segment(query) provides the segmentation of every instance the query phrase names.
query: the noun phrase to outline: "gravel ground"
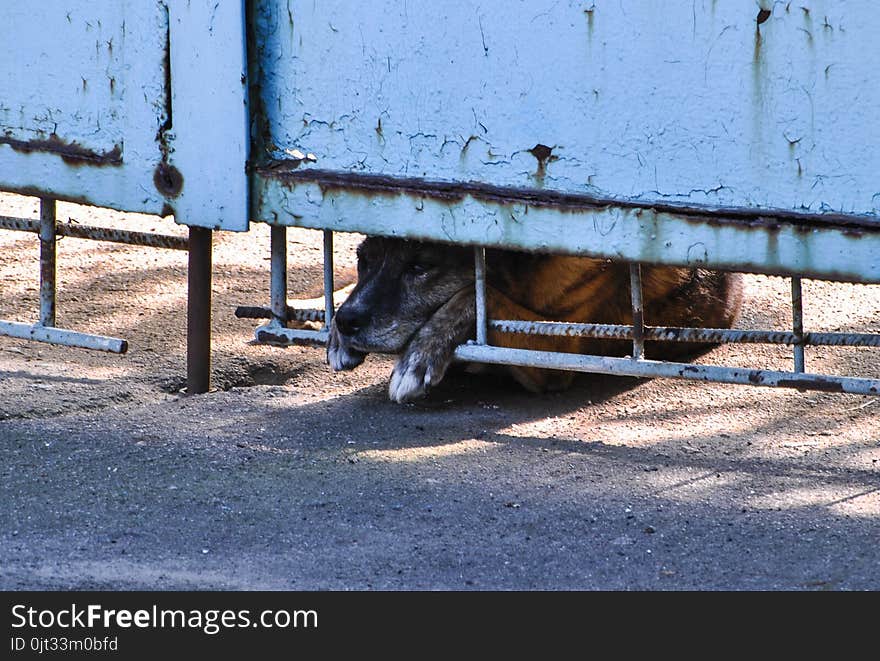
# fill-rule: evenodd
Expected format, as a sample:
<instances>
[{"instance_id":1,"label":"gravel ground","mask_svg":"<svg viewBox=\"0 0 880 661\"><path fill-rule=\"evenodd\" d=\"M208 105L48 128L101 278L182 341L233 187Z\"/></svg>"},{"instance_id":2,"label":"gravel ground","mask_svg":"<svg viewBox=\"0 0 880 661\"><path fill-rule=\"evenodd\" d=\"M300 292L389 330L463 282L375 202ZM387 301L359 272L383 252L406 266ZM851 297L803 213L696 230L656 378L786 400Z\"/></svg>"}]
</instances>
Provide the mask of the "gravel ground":
<instances>
[{"instance_id":1,"label":"gravel ground","mask_svg":"<svg viewBox=\"0 0 880 661\"><path fill-rule=\"evenodd\" d=\"M186 254L68 239L59 242L58 326L128 338L130 352L117 356L0 338L0 589L880 589L880 431L878 398L729 386L582 376L568 392L535 397L498 378L453 375L424 402L399 407L385 398L390 359L375 356L353 373L332 374L318 349L252 346L253 321L234 319L234 306L268 301L268 233L262 224L247 234L219 234L215 244L213 393L183 397ZM880 288L805 281L807 329L880 332ZM32 322L38 308L38 251L35 236L0 231L0 318ZM787 280L749 275L743 327L786 328L789 320ZM320 295L320 234L290 230L291 297ZM808 348L808 370L880 377L877 350ZM61 204L58 218L89 224L184 234L172 221ZM727 347L714 350L703 362L788 368L791 352L779 347ZM337 238L337 282L351 282L356 236ZM33 199L0 194L0 215L38 216Z\"/></svg>"}]
</instances>

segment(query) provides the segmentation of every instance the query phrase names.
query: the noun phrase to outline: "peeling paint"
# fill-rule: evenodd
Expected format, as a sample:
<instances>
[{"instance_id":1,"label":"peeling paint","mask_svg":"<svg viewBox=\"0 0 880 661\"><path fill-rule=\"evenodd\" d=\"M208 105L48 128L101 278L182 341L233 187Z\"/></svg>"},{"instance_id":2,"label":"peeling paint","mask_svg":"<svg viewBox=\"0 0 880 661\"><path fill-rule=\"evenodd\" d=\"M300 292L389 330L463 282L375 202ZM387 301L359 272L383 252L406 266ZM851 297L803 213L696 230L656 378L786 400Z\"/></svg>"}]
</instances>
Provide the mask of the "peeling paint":
<instances>
[{"instance_id":1,"label":"peeling paint","mask_svg":"<svg viewBox=\"0 0 880 661\"><path fill-rule=\"evenodd\" d=\"M215 1L206 9L216 8L213 36L221 39L221 54L211 52L204 34L210 35L207 19L183 27L187 39L177 39L176 55L190 58L196 72L199 66L211 67L199 82L210 81L212 105L201 96L204 85L192 85L179 61L172 77L171 32L204 3L170 3L165 0L146 0L134 3L105 0L77 4L58 0L43 0L38 13L30 6L13 4L5 8L0 28L0 41L16 44L13 66L0 67L0 189L154 215L173 213L179 223L197 207L199 219L192 223L229 226L229 215L246 201L245 152L233 150L245 141L246 123L242 119L238 139L231 128L218 140L212 130L234 124L244 111L241 87L244 59L235 62L236 45L243 54L243 20L233 14L241 8ZM184 184L184 155L198 150L201 160L198 176ZM233 171L221 173L218 168L230 152L237 160ZM201 124L198 131L187 130L187 119ZM233 104L225 94L229 90L239 95ZM209 186L226 189L228 200ZM232 73L222 67L232 61ZM200 189L205 193L197 200L194 195ZM186 109L189 100L197 113Z\"/></svg>"},{"instance_id":2,"label":"peeling paint","mask_svg":"<svg viewBox=\"0 0 880 661\"><path fill-rule=\"evenodd\" d=\"M13 138L8 135L0 136L0 145L7 145L17 152L28 154L35 152L44 152L58 155L65 164L73 166L89 165L94 166L118 166L122 164L122 145L116 145L110 150L106 152L96 152L84 147L76 142L66 142L54 133L47 138L24 141Z\"/></svg>"},{"instance_id":3,"label":"peeling paint","mask_svg":"<svg viewBox=\"0 0 880 661\"><path fill-rule=\"evenodd\" d=\"M595 4L592 4L589 8L585 9L584 12L587 22L587 27L588 41L590 46L592 47L594 30L594 14L596 10Z\"/></svg>"},{"instance_id":4,"label":"peeling paint","mask_svg":"<svg viewBox=\"0 0 880 661\"><path fill-rule=\"evenodd\" d=\"M537 169L534 175L534 179L539 186L543 186L547 165L559 158L552 153L555 148L539 143L527 151L534 156L538 163Z\"/></svg>"},{"instance_id":5,"label":"peeling paint","mask_svg":"<svg viewBox=\"0 0 880 661\"><path fill-rule=\"evenodd\" d=\"M163 161L156 168L154 174L153 181L156 188L163 196L173 198L179 196L183 188L183 176L177 168Z\"/></svg>"},{"instance_id":6,"label":"peeling paint","mask_svg":"<svg viewBox=\"0 0 880 661\"><path fill-rule=\"evenodd\" d=\"M288 172L258 170L254 188L261 208L279 211L273 222L301 227L349 231L422 240L449 241L531 251L576 254L626 261L695 266L706 256L708 267L782 275L799 275L854 282L880 282L880 224L866 218L861 228L838 224L830 218L790 218L791 212L779 212L778 216L757 216L754 210L699 207L635 207L630 203L570 196L539 189L501 190L481 184L464 184L304 170Z\"/></svg>"},{"instance_id":7,"label":"peeling paint","mask_svg":"<svg viewBox=\"0 0 880 661\"><path fill-rule=\"evenodd\" d=\"M550 188L564 192L583 191L589 174L603 196L643 200L686 199L690 191L715 189L723 173L724 187L710 195L718 205L767 207L869 213L874 186L869 172L880 170L880 144L843 146L867 120L867 107L880 107L880 91L858 54L873 45L880 21L870 13L842 39L819 38L820 16L836 27L841 10L830 4L820 11L810 3L813 26L811 47L799 5L762 0L756 4L672 0L657 10L610 3L549 3L531 12L511 12L508 4L492 0L458 13L456 5L430 5L406 13L394 2L379 0L373 16L356 20L342 0L288 2L297 19L292 40L285 9L264 1L260 5L265 15L263 52L272 53L261 65L269 70L262 93L273 104L268 117L274 144L306 146L319 157L322 169L354 170L375 174L483 181L502 186ZM528 153L538 142L555 147L553 163ZM780 137L783 132L801 141L794 150ZM327 33L328 22L337 30L329 40L310 36ZM639 43L639 49L611 49L618 43ZM329 122L300 125L303 115ZM494 11L506 20L487 22ZM671 26L686 26L686 39ZM801 158L802 174L798 176L795 158Z\"/></svg>"},{"instance_id":8,"label":"peeling paint","mask_svg":"<svg viewBox=\"0 0 880 661\"><path fill-rule=\"evenodd\" d=\"M880 220L874 217L827 213L820 214L779 209L758 209L743 207L724 207L636 201L529 188L502 187L480 182L437 181L418 178L363 174L315 169L299 169L298 164L279 161L255 170L259 177L277 181L291 189L304 184L317 184L324 193L343 192L354 195L375 196L411 196L415 198L459 202L468 197L503 205L523 205L539 208L552 208L564 213L577 213L590 210L615 208L637 216L645 210L672 215L704 225L734 224L747 230L756 230L762 234L776 232L785 224L794 231L806 233L834 227L853 236L874 233L880 235Z\"/></svg>"},{"instance_id":9,"label":"peeling paint","mask_svg":"<svg viewBox=\"0 0 880 661\"><path fill-rule=\"evenodd\" d=\"M863 232L867 216L878 216L876 172L880 171L880 143L866 131L880 102L876 72L865 59L880 32L880 19L855 5L771 2L727 3L671 0L658 11L617 3L548 3L535 12L511 12L507 3L491 0L459 12L458 5L426 4L408 12L390 0L379 0L368 15L353 12L344 0L322 2L247 0L247 71L235 71L235 87L246 85L253 143L248 166L270 163L289 147L316 154L323 169L399 178L475 182L487 189L532 191L539 206L557 195L576 201L588 190L596 199L660 209L665 203L709 200L718 206L752 210L751 223L767 236L775 230L756 210L829 212L858 218L847 231ZM132 208L162 210L165 192L181 188L186 173L188 196L202 176L194 159L184 168L175 149L186 141L179 121L194 121L172 104L169 43L174 2L117 3L101 0L89 6L46 12L54 33L68 35L65 48L86 64L58 68L66 73L57 99L46 94L0 100L0 124L7 148L0 149L0 186L21 188L32 184L6 163L58 164L48 188L76 196L80 177L70 165L108 164L89 198ZM36 61L44 46L38 31L22 42L23 61ZM205 4L216 36L226 5L215 1ZM1 86L28 90L28 77L18 72ZM21 21L29 12L10 5L7 19ZM639 49L613 49L619 43L639 43ZM15 37L14 28L0 26L0 36ZM138 161L122 164L123 148ZM50 135L66 146L41 144Z\"/></svg>"}]
</instances>

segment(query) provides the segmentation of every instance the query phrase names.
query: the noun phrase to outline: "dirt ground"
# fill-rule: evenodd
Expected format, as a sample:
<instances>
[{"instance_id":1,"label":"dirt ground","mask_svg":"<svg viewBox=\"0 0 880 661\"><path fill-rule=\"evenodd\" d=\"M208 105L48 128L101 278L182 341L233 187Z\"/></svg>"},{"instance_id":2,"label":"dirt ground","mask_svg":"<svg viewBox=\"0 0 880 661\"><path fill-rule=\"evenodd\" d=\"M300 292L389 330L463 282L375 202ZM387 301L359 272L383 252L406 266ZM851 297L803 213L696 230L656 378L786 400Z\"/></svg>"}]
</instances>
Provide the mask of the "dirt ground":
<instances>
[{"instance_id":1,"label":"dirt ground","mask_svg":"<svg viewBox=\"0 0 880 661\"><path fill-rule=\"evenodd\" d=\"M318 349L250 345L255 322L233 317L235 305L268 302L268 228L258 224L247 234L218 234L214 253L214 392L199 396L181 396L185 371L186 253L67 239L59 240L58 326L128 339L129 354L119 356L0 338L0 589L880 589L880 398L733 386L583 376L569 392L535 397L498 378L454 375L422 403L400 406L387 401L385 390L392 362L375 356L353 373L332 374ZM805 281L806 328L880 332L880 288ZM38 311L38 245L35 235L0 231L0 318L32 322ZM749 275L742 328L788 327L788 281ZM290 297L317 297L321 288L320 234L290 230ZM807 370L880 378L877 350L808 348ZM169 220L60 204L57 217L87 224L185 234ZM788 369L790 349L726 346L711 352L703 362ZM337 284L351 282L356 236L336 235ZM38 217L35 200L0 194L0 215Z\"/></svg>"}]
</instances>

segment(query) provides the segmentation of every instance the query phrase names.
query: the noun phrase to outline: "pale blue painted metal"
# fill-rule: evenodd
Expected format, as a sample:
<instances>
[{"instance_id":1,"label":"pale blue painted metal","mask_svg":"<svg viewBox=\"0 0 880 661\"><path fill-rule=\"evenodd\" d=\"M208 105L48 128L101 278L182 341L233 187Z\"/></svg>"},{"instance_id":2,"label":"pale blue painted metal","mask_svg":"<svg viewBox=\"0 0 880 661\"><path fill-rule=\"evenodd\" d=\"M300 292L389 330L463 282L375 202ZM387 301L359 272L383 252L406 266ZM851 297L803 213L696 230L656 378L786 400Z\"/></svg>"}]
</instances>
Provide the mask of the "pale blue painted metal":
<instances>
[{"instance_id":1,"label":"pale blue painted metal","mask_svg":"<svg viewBox=\"0 0 880 661\"><path fill-rule=\"evenodd\" d=\"M65 0L45 0L38 3L5 3L0 39L6 52L0 60L0 189L71 200L128 211L175 215L177 222L217 228L242 230L247 228L247 162L248 132L243 1L219 3L207 0L99 0L78 4Z\"/></svg>"},{"instance_id":2,"label":"pale blue painted metal","mask_svg":"<svg viewBox=\"0 0 880 661\"><path fill-rule=\"evenodd\" d=\"M162 11L158 3L140 3L143 9L131 8L126 25L126 2L99 0L88 4L48 0L40 3L4 3L0 35L3 51L0 69L0 136L5 140L24 142L48 140L54 135L58 142L54 149L74 143L94 156L108 155L111 161L120 159L129 121L151 114L145 107L137 108L130 103L143 104L143 99L127 98L123 87L126 64L136 66L148 96L160 97L163 84L161 70ZM138 62L127 62L131 54L131 26L139 23L143 26L136 33L142 36ZM46 151L53 152L53 144L46 144ZM135 118L126 116L135 110Z\"/></svg>"},{"instance_id":3,"label":"pale blue painted metal","mask_svg":"<svg viewBox=\"0 0 880 661\"><path fill-rule=\"evenodd\" d=\"M273 210L278 222L304 227L466 243L615 258L621 260L720 268L778 274L803 274L840 281L880 282L880 228L774 222L766 222L757 227L750 223L686 216L653 208L595 207L564 208L529 204L525 201L482 198L466 193L457 198L432 197L402 190L372 191L356 187L327 186L304 180L289 182L275 176L256 179L257 198Z\"/></svg>"},{"instance_id":4,"label":"pale blue painted metal","mask_svg":"<svg viewBox=\"0 0 880 661\"><path fill-rule=\"evenodd\" d=\"M241 231L248 229L248 190L247 167L250 131L246 92L247 70L244 0L176 0L170 3L170 52L173 125L168 139L170 147L168 161L183 174L184 182L179 196L171 202L176 221L189 225Z\"/></svg>"},{"instance_id":5,"label":"pale blue painted metal","mask_svg":"<svg viewBox=\"0 0 880 661\"><path fill-rule=\"evenodd\" d=\"M454 0L438 3L377 0L356 11L345 0L258 2L264 103L275 146L315 153L318 168L590 193L626 200L683 202L877 215L880 210L880 131L873 113L880 105L879 13L871 0L772 2L770 18L758 26L756 2L673 0L621 3L617 0ZM542 168L533 150L538 144L552 148Z\"/></svg>"},{"instance_id":6,"label":"pale blue painted metal","mask_svg":"<svg viewBox=\"0 0 880 661\"><path fill-rule=\"evenodd\" d=\"M744 368L624 358L537 351L471 344L456 348L455 357L459 361L523 366L647 378L662 377L698 381L774 387L796 388L804 390L821 390L831 392L872 395L880 394L880 380L874 379Z\"/></svg>"},{"instance_id":7,"label":"pale blue painted metal","mask_svg":"<svg viewBox=\"0 0 880 661\"><path fill-rule=\"evenodd\" d=\"M262 124L253 189L254 217L275 224L611 258L626 261L709 267L860 282L880 282L880 131L874 129L873 108L880 107L879 52L873 47L880 22L870 2L722 3L706 0L631 3L604 1L523 2L371 3L369 12L353 11L347 2L253 2ZM477 251L478 343L457 348L457 359L634 376L655 376L871 394L880 390L877 380L806 374L800 359L793 373L641 360L641 327L593 328L597 333L615 332L634 339L634 358L568 355L485 346L485 325L523 325L522 332L543 332L535 323L485 320L479 247ZM327 341L319 332L284 329L276 321L257 329L257 340L283 344ZM768 331L726 331L726 341L776 341ZM839 334L822 341L854 343L877 338ZM639 316L638 266L632 270L634 316ZM793 337L802 357L798 298Z\"/></svg>"},{"instance_id":8,"label":"pale blue painted metal","mask_svg":"<svg viewBox=\"0 0 880 661\"><path fill-rule=\"evenodd\" d=\"M261 91L267 129L257 160L285 159L286 152L314 153L317 162L296 161L297 169L287 178L271 163L254 178L255 218L283 224L532 249L602 255L626 260L713 266L782 274L802 273L834 279L880 282L880 131L872 114L880 104L879 15L870 1L773 3L766 17L755 3L676 0L630 4L600 0L554 2L458 1L401 5L390 0L370 4L369 11L352 11L350 2L254 2ZM502 201L468 195L428 198L411 189L418 180L451 184L475 183L501 191ZM516 191L583 195L606 202L600 205L528 204ZM729 207L795 215L791 223L755 222L724 214ZM319 173L386 177L385 190L341 182L329 187ZM858 231L829 217L827 225L813 223L814 215L837 214L858 220Z\"/></svg>"},{"instance_id":9,"label":"pale blue painted metal","mask_svg":"<svg viewBox=\"0 0 880 661\"><path fill-rule=\"evenodd\" d=\"M160 213L165 202L152 184L154 170L162 160L156 133L166 119L164 52L167 30L167 14L162 2L122 2L106 0L84 3L47 0L37 3L5 3L0 29L0 40L5 52L0 61L0 189L81 201L119 209Z\"/></svg>"}]
</instances>

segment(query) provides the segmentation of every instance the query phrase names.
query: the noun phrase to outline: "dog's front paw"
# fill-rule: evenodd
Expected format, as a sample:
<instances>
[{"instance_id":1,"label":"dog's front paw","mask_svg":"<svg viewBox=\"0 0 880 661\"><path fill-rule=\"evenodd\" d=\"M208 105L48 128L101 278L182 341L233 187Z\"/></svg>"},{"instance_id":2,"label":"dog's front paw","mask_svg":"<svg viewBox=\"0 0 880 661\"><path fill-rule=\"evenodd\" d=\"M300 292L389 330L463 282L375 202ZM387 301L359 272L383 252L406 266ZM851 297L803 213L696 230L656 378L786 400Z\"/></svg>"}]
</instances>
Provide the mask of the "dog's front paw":
<instances>
[{"instance_id":1,"label":"dog's front paw","mask_svg":"<svg viewBox=\"0 0 880 661\"><path fill-rule=\"evenodd\" d=\"M389 398L398 403L402 403L414 400L424 396L430 387L438 384L445 374L450 362L450 357L444 355L432 354L410 348L398 361L393 370L389 386Z\"/></svg>"},{"instance_id":2,"label":"dog's front paw","mask_svg":"<svg viewBox=\"0 0 880 661\"><path fill-rule=\"evenodd\" d=\"M337 329L335 321L331 323L327 348L327 362L334 371L352 370L363 362L367 354L345 345Z\"/></svg>"}]
</instances>

